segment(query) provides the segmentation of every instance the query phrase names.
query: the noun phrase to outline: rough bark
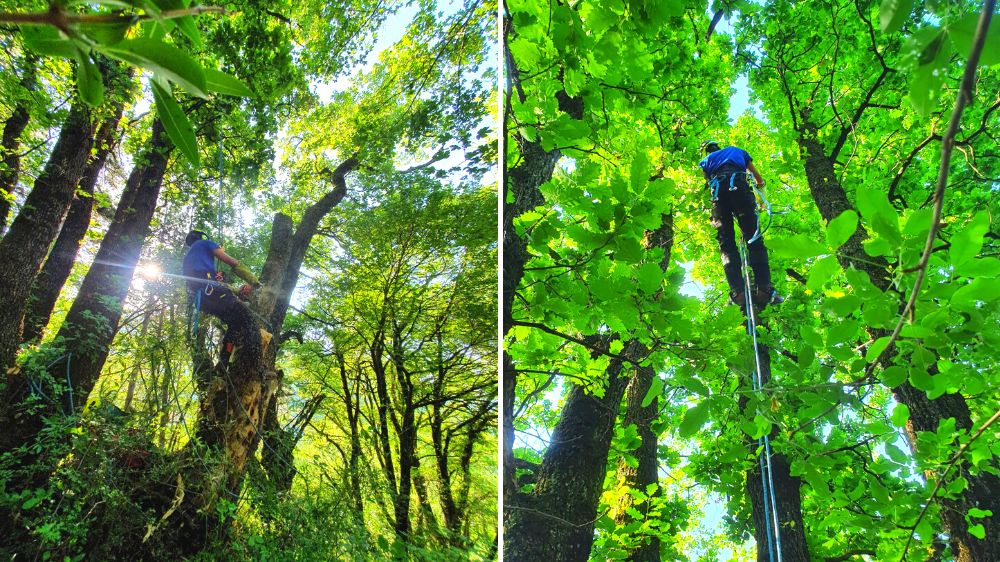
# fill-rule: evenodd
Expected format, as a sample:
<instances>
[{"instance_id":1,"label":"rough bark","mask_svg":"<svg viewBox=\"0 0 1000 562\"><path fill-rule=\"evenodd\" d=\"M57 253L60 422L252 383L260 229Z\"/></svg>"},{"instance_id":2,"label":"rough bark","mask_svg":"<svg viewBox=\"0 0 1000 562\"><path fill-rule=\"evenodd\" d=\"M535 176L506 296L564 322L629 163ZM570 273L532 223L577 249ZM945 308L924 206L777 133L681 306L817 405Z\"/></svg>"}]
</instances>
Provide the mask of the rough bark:
<instances>
[{"instance_id":1,"label":"rough bark","mask_svg":"<svg viewBox=\"0 0 1000 562\"><path fill-rule=\"evenodd\" d=\"M5 122L0 143L0 233L5 229L11 206L7 196L12 196L19 177L20 167L20 138L30 119L30 95L23 95L17 99L11 115ZM20 84L27 94L37 88L37 57L30 53L25 55L24 62L24 72L21 79Z\"/></svg>"},{"instance_id":2,"label":"rough bark","mask_svg":"<svg viewBox=\"0 0 1000 562\"><path fill-rule=\"evenodd\" d=\"M94 204L94 194L96 185L105 163L113 147L123 109L123 102L117 101L111 115L100 126L94 140L95 152L91 155L57 239L33 284L28 308L25 315L21 342L28 342L40 339L52 313L59 295L75 263L78 251L89 227Z\"/></svg>"},{"instance_id":3,"label":"rough bark","mask_svg":"<svg viewBox=\"0 0 1000 562\"><path fill-rule=\"evenodd\" d=\"M334 169L324 174L334 188L307 208L296 229L287 252L287 257L280 284L269 289L274 292L274 300L267 311L263 306L258 312L269 320L270 326L275 328L276 333L282 325L287 312L292 292L297 284L299 274L305 255L313 236L316 234L320 222L347 194L346 175L355 170L360 163L356 155L352 155Z\"/></svg>"},{"instance_id":4,"label":"rough bark","mask_svg":"<svg viewBox=\"0 0 1000 562\"><path fill-rule=\"evenodd\" d=\"M360 413L360 398L359 393L360 385L355 383L353 396L350 382L348 378L345 357L343 352L336 352L341 383L344 393L345 410L347 415L350 433L350 451L348 463L349 480L355 514L361 527L364 528L364 509L361 491L361 480L359 470L359 463L362 453L359 427Z\"/></svg>"},{"instance_id":5,"label":"rough bark","mask_svg":"<svg viewBox=\"0 0 1000 562\"><path fill-rule=\"evenodd\" d=\"M608 382L603 398L599 398L577 385L571 386L558 422L552 434L552 440L543 458L534 490L529 494L518 494L505 503L505 556L514 561L543 560L553 562L588 561L593 542L598 503L603 487L611 441L618 411L628 380L621 372L623 366L620 358L613 358L606 372ZM622 351L623 356L635 356L637 344L633 342Z\"/></svg>"},{"instance_id":6,"label":"rough bark","mask_svg":"<svg viewBox=\"0 0 1000 562\"><path fill-rule=\"evenodd\" d=\"M93 132L90 111L83 102L77 99L73 104L44 170L38 177L21 210L0 242L0 286L3 290L0 294L0 371L5 371L14 364L21 337L23 316L32 284L71 204L73 193L82 175L93 142Z\"/></svg>"},{"instance_id":7,"label":"rough bark","mask_svg":"<svg viewBox=\"0 0 1000 562\"><path fill-rule=\"evenodd\" d=\"M801 506L801 479L790 474L790 464L785 455L774 451L773 444L779 433L776 427L769 436L771 447L769 484L773 483L774 495L778 521L781 557L788 562L806 562L810 561ZM773 512L769 509L765 511L764 490L759 463L755 461L754 468L746 472L746 491L751 503L758 562L768 562L772 559L769 551L771 547L777 550L777 545L769 544L769 530L773 530ZM762 383L766 385L771 380L770 353L768 346L758 344ZM747 437L746 441L748 448L756 460L766 453L758 450L758 441ZM745 413L749 403L749 397L744 393L739 400L740 413Z\"/></svg>"},{"instance_id":8,"label":"rough bark","mask_svg":"<svg viewBox=\"0 0 1000 562\"><path fill-rule=\"evenodd\" d=\"M265 367L268 372L279 372L275 365L277 352L282 342L277 337L280 333L307 249L317 231L320 222L347 194L346 175L358 168L359 162L356 154L348 158L331 171L326 171L325 175L333 188L308 208L296 228L292 219L281 213L277 213L272 224L272 234L267 257L260 276L262 288L255 297L252 307L258 317L266 319L265 328L274 334L276 338L265 357ZM278 467L282 465L293 466L293 450L282 446L279 432L266 432L263 439L264 447L280 452L269 466ZM281 381L277 377L271 394L279 392ZM269 397L261 407L266 411L271 408ZM281 475L275 474L273 480L281 480Z\"/></svg>"},{"instance_id":9,"label":"rough bark","mask_svg":"<svg viewBox=\"0 0 1000 562\"><path fill-rule=\"evenodd\" d=\"M417 429L416 410L414 402L415 391L410 372L404 364L404 339L402 326L393 319L390 357L402 402L401 407L400 424L396 429L398 444L399 487L394 504L395 526L396 537L404 539L412 530L410 518L411 486L412 475L417 471L419 464L416 454L417 440Z\"/></svg>"},{"instance_id":10,"label":"rough bark","mask_svg":"<svg viewBox=\"0 0 1000 562\"><path fill-rule=\"evenodd\" d=\"M946 529L951 539L952 548L959 562L969 562L983 560L1000 560L1000 477L985 471L973 475L962 469L961 473L969 482L968 488L954 499L940 499ZM823 219L829 221L848 209L854 209L834 172L834 162L826 154L816 135L816 127L803 115L803 124L798 141L803 154L805 171L811 193ZM895 399L909 408L911 417L907 424L907 434L912 448L916 449L917 433L923 431L936 432L941 421L954 417L956 430L974 431L969 408L962 394L946 394L934 400L929 399L926 393L914 387L907 381L892 389ZM838 253L838 259L844 268L853 267L865 272L873 284L884 292L890 290L890 277L885 259L868 257L861 244L868 236L860 222L856 231ZM979 539L969 534L965 516L970 508L989 509L994 515L977 521L985 525L986 539ZM871 336L878 337L888 334L873 330Z\"/></svg>"},{"instance_id":11,"label":"rough bark","mask_svg":"<svg viewBox=\"0 0 1000 562\"><path fill-rule=\"evenodd\" d=\"M556 164L562 155L559 150L544 151L538 142L530 142L518 133L513 136L521 158L519 165L511 169L503 167L504 183L510 195L505 197L503 209L503 247L501 317L504 338L513 326L512 305L517 288L524 274L524 265L528 259L527 242L518 235L512 222L518 215L545 203L539 187L550 179ZM504 502L508 503L517 491L515 478L513 449L514 433L513 418L517 376L516 366L507 351L503 348L502 357L503 366L502 377L503 392L502 417L503 436L502 451L503 477L502 482ZM582 118L583 108L581 100L571 100L560 91L560 108L576 119ZM507 73L512 84L519 80L518 70L505 41L504 51ZM505 138L509 138L506 129L509 119L505 114L504 125ZM512 111L508 99L505 105L505 113ZM510 31L510 21L505 21L505 33ZM508 95L512 94L508 83Z\"/></svg>"},{"instance_id":12,"label":"rough bark","mask_svg":"<svg viewBox=\"0 0 1000 562\"><path fill-rule=\"evenodd\" d=\"M619 487L625 487L638 490L645 494L649 485L656 485L655 491L649 495L650 499L638 505L630 494L624 494L615 509L614 518L617 525L622 526L631 523L634 519L626 512L630 508L635 508L644 518L648 516L651 500L660 495L660 487L658 483L657 438L651 427L651 423L657 418L659 401L657 396L643 408L642 402L652 383L655 372L650 366L636 369L626 391L626 412L623 422L623 426L635 425L641 444L633 453L638 463L636 467L629 466L624 460L620 461L617 470L617 479ZM640 543L628 552L628 560L639 562L656 562L660 560L659 538L654 535L639 538Z\"/></svg>"},{"instance_id":13,"label":"rough bark","mask_svg":"<svg viewBox=\"0 0 1000 562\"><path fill-rule=\"evenodd\" d=\"M68 380L68 385L54 389L54 402L46 413L61 412L70 414L85 403L99 376L118 328L122 310L157 201L171 147L159 121L155 121L148 147L137 161L124 190L114 219L82 284L75 300L55 339L56 344L65 348L65 354L50 367L50 374L55 381ZM30 442L41 427L41 416L17 416L15 424L15 407L26 394L28 386L24 374L10 376L2 400L5 410L0 420L11 429L0 436L0 450L7 450Z\"/></svg>"}]
</instances>

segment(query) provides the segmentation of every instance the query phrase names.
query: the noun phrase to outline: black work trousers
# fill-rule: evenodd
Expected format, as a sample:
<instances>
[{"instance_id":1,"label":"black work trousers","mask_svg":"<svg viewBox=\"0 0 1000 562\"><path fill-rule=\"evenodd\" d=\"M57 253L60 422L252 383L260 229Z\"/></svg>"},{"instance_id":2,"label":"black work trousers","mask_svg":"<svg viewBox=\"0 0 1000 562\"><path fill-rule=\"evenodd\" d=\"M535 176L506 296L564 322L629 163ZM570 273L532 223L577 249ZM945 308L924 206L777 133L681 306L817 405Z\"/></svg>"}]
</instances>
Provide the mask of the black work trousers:
<instances>
[{"instance_id":1,"label":"black work trousers","mask_svg":"<svg viewBox=\"0 0 1000 562\"><path fill-rule=\"evenodd\" d=\"M239 301L235 293L226 286L215 283L191 283L188 288L192 292L191 297L195 299L199 306L200 311L217 317L226 324L227 330L223 338L223 344L232 343L241 348L247 357L259 357L261 353L261 338L259 328L249 309Z\"/></svg>"},{"instance_id":2,"label":"black work trousers","mask_svg":"<svg viewBox=\"0 0 1000 562\"><path fill-rule=\"evenodd\" d=\"M744 242L748 242L758 230L758 218L754 194L746 180L746 173L736 173L731 183L729 173L717 176L719 180L718 197L712 204L711 224L716 230L725 275L733 297L743 291L742 262L735 238L734 222L738 223ZM771 291L772 284L768 261L767 251L762 236L747 246L748 264L753 272L753 289ZM737 189L730 190L731 185Z\"/></svg>"}]
</instances>

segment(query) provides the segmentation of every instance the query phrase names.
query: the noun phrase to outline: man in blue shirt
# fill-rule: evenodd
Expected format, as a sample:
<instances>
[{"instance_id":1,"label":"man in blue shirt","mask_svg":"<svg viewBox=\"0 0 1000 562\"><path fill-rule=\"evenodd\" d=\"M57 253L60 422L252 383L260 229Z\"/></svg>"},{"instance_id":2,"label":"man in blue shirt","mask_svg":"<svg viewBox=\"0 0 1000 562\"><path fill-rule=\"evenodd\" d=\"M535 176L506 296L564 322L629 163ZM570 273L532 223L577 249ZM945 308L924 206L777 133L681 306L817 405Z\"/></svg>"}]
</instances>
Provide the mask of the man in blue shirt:
<instances>
[{"instance_id":1,"label":"man in blue shirt","mask_svg":"<svg viewBox=\"0 0 1000 562\"><path fill-rule=\"evenodd\" d=\"M223 339L223 345L227 352L231 352L234 346L239 346L252 356L259 356L261 352L261 336L259 327L248 308L239 302L239 297L247 298L259 284L257 279L244 264L229 255L203 232L198 230L192 230L186 237L185 244L189 248L183 260L182 271L187 280L188 291L201 312L205 312L221 319L228 327ZM223 284L224 279L223 274L215 269L215 258L231 266L233 273L247 282L235 292L227 285Z\"/></svg>"},{"instance_id":2,"label":"man in blue shirt","mask_svg":"<svg viewBox=\"0 0 1000 562\"><path fill-rule=\"evenodd\" d=\"M751 157L744 149L731 146L722 149L716 141L707 141L701 145L706 155L699 164L712 192L712 226L716 229L725 275L730 288L730 299L743 308L746 296L741 271L742 263L735 239L734 222L738 222L744 242L748 242L757 232L759 226L755 196L747 180L748 173L753 175L757 186L763 189L765 182L754 165ZM752 301L759 307L784 301L774 289L769 268L767 252L762 236L747 245L748 263L753 273Z\"/></svg>"}]
</instances>

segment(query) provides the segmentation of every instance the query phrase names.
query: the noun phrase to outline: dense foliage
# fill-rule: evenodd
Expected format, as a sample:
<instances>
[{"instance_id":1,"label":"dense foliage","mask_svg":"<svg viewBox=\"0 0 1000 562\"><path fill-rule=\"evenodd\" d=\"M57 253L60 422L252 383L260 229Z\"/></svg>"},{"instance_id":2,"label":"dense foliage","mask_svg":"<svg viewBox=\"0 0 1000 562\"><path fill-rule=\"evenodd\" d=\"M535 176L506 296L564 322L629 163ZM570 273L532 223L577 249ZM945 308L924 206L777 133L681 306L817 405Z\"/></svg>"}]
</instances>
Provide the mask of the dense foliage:
<instances>
[{"instance_id":1,"label":"dense foliage","mask_svg":"<svg viewBox=\"0 0 1000 562\"><path fill-rule=\"evenodd\" d=\"M386 560L485 560L496 556L496 185L494 36L495 2L227 2L216 7L158 1L3 5L0 118L5 119L3 159L4 260L4 343L0 455L0 556L46 560ZM199 227L260 276L261 285L247 305L268 334L261 357L219 352L224 325L208 313L193 314L181 272L185 234Z\"/></svg>"},{"instance_id":2,"label":"dense foliage","mask_svg":"<svg viewBox=\"0 0 1000 562\"><path fill-rule=\"evenodd\" d=\"M997 533L1000 508L997 336L1000 323L997 206L997 20L991 22L978 67L969 65L979 21L989 22L993 7L964 2L855 1L726 3L685 2L507 2L505 6L506 70L503 328L505 553L517 559L578 560L768 559L757 439L771 436L783 560L994 560L1000 555ZM760 313L758 363L740 310L729 302L701 171L699 143L710 138L747 149L767 182L766 196L777 213L766 236L774 280L788 301ZM728 97L741 82L749 87L751 107L727 123ZM758 364L769 381L759 393L750 384ZM953 149L955 157L941 173L942 158Z\"/></svg>"}]
</instances>

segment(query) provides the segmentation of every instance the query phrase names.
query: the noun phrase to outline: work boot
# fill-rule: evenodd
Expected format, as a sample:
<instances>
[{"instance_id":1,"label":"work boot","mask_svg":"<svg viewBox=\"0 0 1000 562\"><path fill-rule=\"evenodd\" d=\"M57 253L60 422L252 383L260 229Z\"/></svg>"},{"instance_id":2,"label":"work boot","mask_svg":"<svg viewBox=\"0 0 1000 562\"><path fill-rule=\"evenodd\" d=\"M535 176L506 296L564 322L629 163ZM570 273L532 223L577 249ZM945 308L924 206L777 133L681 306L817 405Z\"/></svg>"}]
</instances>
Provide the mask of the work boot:
<instances>
[{"instance_id":1,"label":"work boot","mask_svg":"<svg viewBox=\"0 0 1000 562\"><path fill-rule=\"evenodd\" d=\"M768 287L763 289L759 288L754 291L753 300L755 306L762 309L768 305L776 305L784 302L784 297L783 297L777 293L773 286Z\"/></svg>"}]
</instances>

